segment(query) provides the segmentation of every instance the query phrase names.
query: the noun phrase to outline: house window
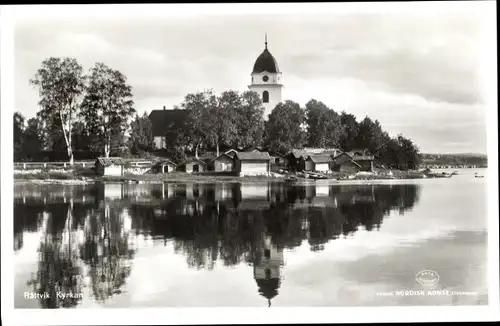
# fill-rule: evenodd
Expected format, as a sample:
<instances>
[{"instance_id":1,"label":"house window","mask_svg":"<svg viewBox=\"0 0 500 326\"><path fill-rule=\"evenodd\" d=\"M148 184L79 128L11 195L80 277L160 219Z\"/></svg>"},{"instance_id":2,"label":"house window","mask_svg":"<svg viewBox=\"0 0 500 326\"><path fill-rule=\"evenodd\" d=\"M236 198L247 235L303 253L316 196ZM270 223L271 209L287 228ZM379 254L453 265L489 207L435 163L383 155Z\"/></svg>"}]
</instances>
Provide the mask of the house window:
<instances>
[{"instance_id":1,"label":"house window","mask_svg":"<svg viewBox=\"0 0 500 326\"><path fill-rule=\"evenodd\" d=\"M265 258L269 259L270 257L270 249L266 249L265 248L264 253Z\"/></svg>"},{"instance_id":2,"label":"house window","mask_svg":"<svg viewBox=\"0 0 500 326\"><path fill-rule=\"evenodd\" d=\"M263 94L263 103L269 103L269 93L268 91L264 91Z\"/></svg>"},{"instance_id":3,"label":"house window","mask_svg":"<svg viewBox=\"0 0 500 326\"><path fill-rule=\"evenodd\" d=\"M275 164L278 164L276 165L280 164L279 159L280 158L275 158Z\"/></svg>"},{"instance_id":4,"label":"house window","mask_svg":"<svg viewBox=\"0 0 500 326\"><path fill-rule=\"evenodd\" d=\"M199 165L198 164L194 164L193 167L193 172L199 172Z\"/></svg>"}]
</instances>

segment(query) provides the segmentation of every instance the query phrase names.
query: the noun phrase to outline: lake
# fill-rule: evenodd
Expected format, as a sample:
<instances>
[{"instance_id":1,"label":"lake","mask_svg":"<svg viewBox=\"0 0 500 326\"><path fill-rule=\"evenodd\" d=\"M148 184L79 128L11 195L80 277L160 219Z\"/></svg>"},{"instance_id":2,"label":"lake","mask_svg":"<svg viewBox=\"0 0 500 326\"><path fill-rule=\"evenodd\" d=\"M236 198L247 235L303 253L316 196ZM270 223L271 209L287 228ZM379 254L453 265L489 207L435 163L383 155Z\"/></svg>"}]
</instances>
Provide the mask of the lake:
<instances>
[{"instance_id":1,"label":"lake","mask_svg":"<svg viewBox=\"0 0 500 326\"><path fill-rule=\"evenodd\" d=\"M451 179L429 179L384 181L367 184L324 184L298 185L282 183L183 184L175 183L150 185L104 184L77 186L16 184L14 198L15 308L196 307L363 306L438 305L487 305L487 237L486 178L475 178L474 173L487 174L483 169L463 170Z\"/></svg>"}]
</instances>

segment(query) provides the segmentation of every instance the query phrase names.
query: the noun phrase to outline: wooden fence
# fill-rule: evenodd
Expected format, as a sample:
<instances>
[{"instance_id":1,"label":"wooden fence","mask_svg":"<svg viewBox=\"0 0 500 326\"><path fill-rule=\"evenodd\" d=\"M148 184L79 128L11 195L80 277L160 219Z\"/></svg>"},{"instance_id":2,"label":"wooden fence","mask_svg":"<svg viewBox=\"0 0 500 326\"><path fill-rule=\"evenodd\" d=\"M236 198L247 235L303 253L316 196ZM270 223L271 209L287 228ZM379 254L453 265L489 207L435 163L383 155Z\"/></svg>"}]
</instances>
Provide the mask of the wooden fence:
<instances>
[{"instance_id":1,"label":"wooden fence","mask_svg":"<svg viewBox=\"0 0 500 326\"><path fill-rule=\"evenodd\" d=\"M70 167L69 162L14 162L14 170L25 170L44 169L48 168L57 169L62 169ZM123 160L131 167L143 168L150 167L154 161L147 160ZM95 166L95 160L91 161L74 161L73 167L91 168Z\"/></svg>"}]
</instances>

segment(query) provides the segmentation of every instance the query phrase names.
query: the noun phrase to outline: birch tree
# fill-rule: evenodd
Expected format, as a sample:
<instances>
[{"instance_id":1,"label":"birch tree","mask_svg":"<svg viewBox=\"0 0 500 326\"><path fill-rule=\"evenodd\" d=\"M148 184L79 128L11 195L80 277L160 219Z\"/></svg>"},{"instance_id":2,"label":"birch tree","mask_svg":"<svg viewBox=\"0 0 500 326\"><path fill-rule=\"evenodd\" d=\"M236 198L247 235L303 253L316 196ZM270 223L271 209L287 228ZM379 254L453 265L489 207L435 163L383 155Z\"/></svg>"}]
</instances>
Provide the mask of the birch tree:
<instances>
[{"instance_id":1,"label":"birch tree","mask_svg":"<svg viewBox=\"0 0 500 326\"><path fill-rule=\"evenodd\" d=\"M98 63L90 69L89 80L82 106L81 114L88 128L92 134L96 135L97 141L102 149L105 157L109 157L112 148L112 144L121 137L128 127L129 121L135 112L133 107L132 92L132 87L127 84L126 76L119 71L111 68L102 63Z\"/></svg>"},{"instance_id":2,"label":"birch tree","mask_svg":"<svg viewBox=\"0 0 500 326\"><path fill-rule=\"evenodd\" d=\"M65 142L70 165L73 165L74 160L72 144L72 129L81 101L82 94L84 90L84 83L85 79L82 67L74 58L58 58L52 57L43 61L34 78L30 82L38 91L40 98L38 103L41 108L39 116L41 117L47 126L60 126Z\"/></svg>"}]
</instances>

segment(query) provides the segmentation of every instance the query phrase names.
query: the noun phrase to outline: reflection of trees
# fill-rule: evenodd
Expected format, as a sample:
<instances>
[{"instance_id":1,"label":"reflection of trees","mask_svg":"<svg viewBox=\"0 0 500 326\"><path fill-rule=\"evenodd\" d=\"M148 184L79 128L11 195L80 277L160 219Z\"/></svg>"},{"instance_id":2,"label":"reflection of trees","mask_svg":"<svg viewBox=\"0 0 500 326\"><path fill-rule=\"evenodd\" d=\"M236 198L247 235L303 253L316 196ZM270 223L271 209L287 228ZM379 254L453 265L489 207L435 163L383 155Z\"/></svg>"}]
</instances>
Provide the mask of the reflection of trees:
<instances>
[{"instance_id":1,"label":"reflection of trees","mask_svg":"<svg viewBox=\"0 0 500 326\"><path fill-rule=\"evenodd\" d=\"M132 205L135 226L152 235L173 238L176 251L186 255L189 266L197 268L212 268L217 260L230 267L243 261L251 262L258 243L264 234L270 236L273 244L280 248L296 248L306 239L313 251L321 250L326 243L343 235L354 234L360 226L369 231L379 228L385 216L393 210L403 212L412 208L418 199L419 190L417 185L369 186L334 186L322 197L316 197L314 187L292 187L282 184L271 187L271 200L263 200L252 198L242 198L238 185L230 185L229 198L217 201L214 196L197 198L189 200L184 196L162 201L159 208L149 208L145 205L137 204ZM205 194L213 193L206 189Z\"/></svg>"},{"instance_id":2,"label":"reflection of trees","mask_svg":"<svg viewBox=\"0 0 500 326\"><path fill-rule=\"evenodd\" d=\"M37 232L39 225L39 221L45 209L44 205L36 201L29 200L25 202L21 199L14 199L13 217L14 237L14 251L20 250L23 246L24 232Z\"/></svg>"},{"instance_id":3,"label":"reflection of trees","mask_svg":"<svg viewBox=\"0 0 500 326\"><path fill-rule=\"evenodd\" d=\"M38 259L38 270L27 283L33 287L35 293L43 294L48 293L48 297L40 298L41 306L46 308L69 307L76 306L81 298L84 276L87 264L91 283L91 294L98 300L104 300L113 294L121 290L131 270L129 262L134 252L130 247L128 233L124 228L124 221L123 210L120 206L124 202L115 202L111 205L104 205L99 192L100 188L96 187L81 193L77 191L67 193L78 202L74 202L72 198L66 203L67 198L61 199L59 193L49 197L47 204L39 198L26 201L16 198L14 205L14 227L15 241L14 246L16 250L20 248L23 234L42 228ZM85 201L84 196L90 194L90 200ZM58 296L57 293L70 294L75 295ZM43 222L38 221L43 215Z\"/></svg>"},{"instance_id":4,"label":"reflection of trees","mask_svg":"<svg viewBox=\"0 0 500 326\"><path fill-rule=\"evenodd\" d=\"M131 265L130 260L133 258L134 250L130 248L130 242L129 233L124 228L124 209L116 204L109 204L102 201L98 208L89 210L86 217L84 232L84 242L80 247L81 257L90 269L91 293L97 301L104 301L115 294L120 293L124 284L131 271Z\"/></svg>"},{"instance_id":5,"label":"reflection of trees","mask_svg":"<svg viewBox=\"0 0 500 326\"><path fill-rule=\"evenodd\" d=\"M43 223L43 232L39 249L39 253L38 270L28 282L29 285L33 286L34 292L42 296L40 300L41 306L47 308L73 307L77 305L81 299L79 295L82 291L82 279L80 261L77 250L73 214L73 204L58 204L48 206ZM64 296L57 295L60 293L64 294ZM42 295L48 294L48 298Z\"/></svg>"}]
</instances>

